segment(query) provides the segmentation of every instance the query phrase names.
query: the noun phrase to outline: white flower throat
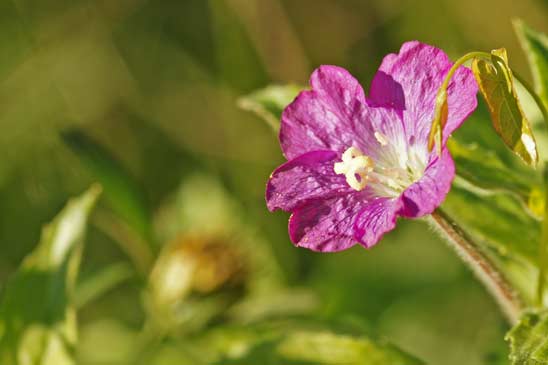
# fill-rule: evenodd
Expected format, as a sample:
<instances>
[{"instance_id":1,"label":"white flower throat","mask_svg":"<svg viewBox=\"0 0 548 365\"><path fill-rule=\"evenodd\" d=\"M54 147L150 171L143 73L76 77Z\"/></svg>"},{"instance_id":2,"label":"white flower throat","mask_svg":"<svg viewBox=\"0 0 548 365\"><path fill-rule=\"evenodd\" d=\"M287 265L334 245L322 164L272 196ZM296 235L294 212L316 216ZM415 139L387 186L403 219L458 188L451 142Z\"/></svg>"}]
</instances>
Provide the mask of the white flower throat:
<instances>
[{"instance_id":1,"label":"white flower throat","mask_svg":"<svg viewBox=\"0 0 548 365\"><path fill-rule=\"evenodd\" d=\"M397 143L389 143L386 136L376 131L374 135L379 145L379 149L375 154L375 160L371 157L366 155L356 147L351 146L341 156L342 161L334 163L334 172L345 176L347 184L356 191L361 191L369 184L377 196L397 197L412 184L421 178L426 167L427 153L426 149L401 141Z\"/></svg>"}]
</instances>

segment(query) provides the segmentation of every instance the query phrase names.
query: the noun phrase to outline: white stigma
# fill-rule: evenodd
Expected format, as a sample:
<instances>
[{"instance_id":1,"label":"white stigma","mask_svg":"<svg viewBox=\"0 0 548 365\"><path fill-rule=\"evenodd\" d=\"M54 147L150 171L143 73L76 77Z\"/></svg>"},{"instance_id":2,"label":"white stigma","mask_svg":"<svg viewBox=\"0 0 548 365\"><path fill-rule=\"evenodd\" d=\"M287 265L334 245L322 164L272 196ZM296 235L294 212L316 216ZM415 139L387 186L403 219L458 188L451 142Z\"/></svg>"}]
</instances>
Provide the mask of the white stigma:
<instances>
[{"instance_id":1,"label":"white stigma","mask_svg":"<svg viewBox=\"0 0 548 365\"><path fill-rule=\"evenodd\" d=\"M350 187L357 191L363 190L366 186L369 179L369 174L374 170L374 164L372 159L362 153L358 148L350 147L342 154L342 161L334 164L334 170L336 174L344 174L346 178L346 181Z\"/></svg>"}]
</instances>

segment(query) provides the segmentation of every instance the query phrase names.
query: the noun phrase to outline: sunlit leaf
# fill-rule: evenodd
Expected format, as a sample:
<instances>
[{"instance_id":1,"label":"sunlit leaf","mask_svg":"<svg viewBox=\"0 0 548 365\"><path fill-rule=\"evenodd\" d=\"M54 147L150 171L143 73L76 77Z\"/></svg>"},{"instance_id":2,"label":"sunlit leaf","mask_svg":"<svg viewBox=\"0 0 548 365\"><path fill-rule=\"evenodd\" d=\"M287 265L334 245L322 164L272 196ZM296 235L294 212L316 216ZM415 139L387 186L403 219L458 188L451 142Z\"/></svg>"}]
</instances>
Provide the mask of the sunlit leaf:
<instances>
[{"instance_id":1,"label":"sunlit leaf","mask_svg":"<svg viewBox=\"0 0 548 365\"><path fill-rule=\"evenodd\" d=\"M544 310L539 312L531 312L524 314L517 324L507 334L505 339L510 343L510 360L513 365L539 365L548 364L548 311Z\"/></svg>"},{"instance_id":2,"label":"sunlit leaf","mask_svg":"<svg viewBox=\"0 0 548 365\"><path fill-rule=\"evenodd\" d=\"M250 111L254 113L265 121L270 127L276 131L278 131L280 126L280 119L284 109L297 95L305 87L300 87L296 85L289 84L287 85L271 85L240 98L238 104L242 109Z\"/></svg>"},{"instance_id":3,"label":"sunlit leaf","mask_svg":"<svg viewBox=\"0 0 548 365\"><path fill-rule=\"evenodd\" d=\"M533 75L535 86L535 90L544 102L546 108L548 108L548 37L544 34L536 31L527 26L524 22L517 18L513 23L521 45L525 52Z\"/></svg>"},{"instance_id":4,"label":"sunlit leaf","mask_svg":"<svg viewBox=\"0 0 548 365\"><path fill-rule=\"evenodd\" d=\"M63 140L76 154L94 178L103 186L104 192L104 196L112 210L118 215L144 240L150 243L151 237L151 220L150 215L144 195L136 181L116 159L101 146L83 133L77 130L72 130L63 134Z\"/></svg>"},{"instance_id":5,"label":"sunlit leaf","mask_svg":"<svg viewBox=\"0 0 548 365\"><path fill-rule=\"evenodd\" d=\"M519 156L528 164L535 165L538 160L538 155L535 140L529 122L523 112L514 87L512 73L509 67L505 48L492 51L491 56L491 62L481 59L474 59L472 66L472 70L479 85L480 90L488 105L493 125L495 129L506 145Z\"/></svg>"},{"instance_id":6,"label":"sunlit leaf","mask_svg":"<svg viewBox=\"0 0 548 365\"><path fill-rule=\"evenodd\" d=\"M70 355L76 340L76 315L72 300L73 290L80 261L88 218L100 192L100 187L94 186L79 198L70 201L60 214L49 224L44 227L40 242L34 251L25 258L17 272L8 282L2 294L2 300L0 304L0 359L2 364L30 364L55 365L75 364Z\"/></svg>"}]
</instances>

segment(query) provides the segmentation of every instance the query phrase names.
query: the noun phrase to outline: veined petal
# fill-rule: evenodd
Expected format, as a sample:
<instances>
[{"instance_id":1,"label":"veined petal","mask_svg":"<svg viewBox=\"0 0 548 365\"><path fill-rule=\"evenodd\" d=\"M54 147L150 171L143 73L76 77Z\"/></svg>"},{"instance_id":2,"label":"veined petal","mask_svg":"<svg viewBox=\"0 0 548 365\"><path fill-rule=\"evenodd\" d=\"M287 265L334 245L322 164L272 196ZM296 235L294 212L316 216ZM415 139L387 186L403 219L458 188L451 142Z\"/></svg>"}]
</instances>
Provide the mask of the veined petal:
<instances>
[{"instance_id":1,"label":"veined petal","mask_svg":"<svg viewBox=\"0 0 548 365\"><path fill-rule=\"evenodd\" d=\"M319 198L328 198L333 196L352 192L353 191L346 182L344 176L335 174L334 169L334 164L339 157L339 153L332 151L311 151L287 162L279 167L273 172L267 185L266 194L267 207L271 211L278 209L289 211L309 200Z\"/></svg>"},{"instance_id":2,"label":"veined petal","mask_svg":"<svg viewBox=\"0 0 548 365\"><path fill-rule=\"evenodd\" d=\"M283 152L288 160L310 151L319 150L332 150L342 152L354 142L357 136L366 135L360 114L365 102L364 91L356 79L347 71L342 68L334 66L321 66L312 73L310 82L312 90L301 92L297 98L285 109L282 117L280 133L280 141Z\"/></svg>"},{"instance_id":3,"label":"veined petal","mask_svg":"<svg viewBox=\"0 0 548 365\"><path fill-rule=\"evenodd\" d=\"M353 228L353 223L357 215L364 205L364 201L360 198L359 194L347 194L347 195L335 197L327 199L320 199L308 202L294 211L289 221L289 233L291 241L297 246L307 248L314 251L327 252L334 252L343 250L351 247L358 241L352 236Z\"/></svg>"},{"instance_id":4,"label":"veined petal","mask_svg":"<svg viewBox=\"0 0 548 365\"><path fill-rule=\"evenodd\" d=\"M382 237L385 233L393 229L396 225L397 217L403 205L400 198L377 198L372 200L361 210L354 223L353 227L355 240L365 247L369 248L375 245Z\"/></svg>"},{"instance_id":5,"label":"veined petal","mask_svg":"<svg viewBox=\"0 0 548 365\"><path fill-rule=\"evenodd\" d=\"M403 115L406 130L409 138L413 138L421 143L427 140L433 116L437 92L453 63L449 59L445 53L439 49L416 41L404 43L398 54L391 54L386 56L372 82L369 96L371 105L382 105L401 110ZM444 130L444 142L455 129L473 112L477 105L476 95L478 90L477 84L470 70L461 66L455 73L448 87L448 120Z\"/></svg>"},{"instance_id":6,"label":"veined petal","mask_svg":"<svg viewBox=\"0 0 548 365\"><path fill-rule=\"evenodd\" d=\"M420 180L413 184L402 193L402 201L404 205L401 215L410 218L417 218L431 213L442 203L450 189L452 181L455 175L455 166L452 158L447 148L444 148L440 157L436 156L426 169L424 174Z\"/></svg>"}]
</instances>

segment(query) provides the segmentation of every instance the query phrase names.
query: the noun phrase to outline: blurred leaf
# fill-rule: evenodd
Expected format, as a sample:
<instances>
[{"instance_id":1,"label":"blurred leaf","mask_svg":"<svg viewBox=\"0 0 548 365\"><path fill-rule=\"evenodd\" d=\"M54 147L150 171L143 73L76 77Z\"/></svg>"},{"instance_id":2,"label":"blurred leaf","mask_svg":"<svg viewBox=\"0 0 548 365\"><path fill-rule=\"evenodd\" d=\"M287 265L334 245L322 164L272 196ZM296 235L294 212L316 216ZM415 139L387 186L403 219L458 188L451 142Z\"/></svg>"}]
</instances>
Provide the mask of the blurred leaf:
<instances>
[{"instance_id":1,"label":"blurred leaf","mask_svg":"<svg viewBox=\"0 0 548 365\"><path fill-rule=\"evenodd\" d=\"M310 289L300 288L286 288L282 289L275 289L256 295L250 296L237 304L230 310L229 316L236 321L240 323L250 323L257 322L261 320L276 318L287 318L291 316L302 315L308 314L319 308L320 303L318 297Z\"/></svg>"},{"instance_id":2,"label":"blurred leaf","mask_svg":"<svg viewBox=\"0 0 548 365\"><path fill-rule=\"evenodd\" d=\"M513 365L539 365L548 364L548 310L545 309L539 312L531 312L524 314L517 324L508 332L505 338L510 344L510 360Z\"/></svg>"},{"instance_id":3,"label":"blurred leaf","mask_svg":"<svg viewBox=\"0 0 548 365\"><path fill-rule=\"evenodd\" d=\"M25 258L16 274L11 278L2 294L2 301L0 305L0 359L2 364L32 364L55 365L74 364L70 354L76 340L76 315L72 300L73 291L81 257L84 237L89 215L101 191L98 186L94 186L79 198L70 201L60 214L49 224L44 227L40 242L34 251Z\"/></svg>"},{"instance_id":4,"label":"blurred leaf","mask_svg":"<svg viewBox=\"0 0 548 365\"><path fill-rule=\"evenodd\" d=\"M392 346L379 343L375 343L368 339L361 337L353 337L345 335L339 335L329 332L308 332L304 331L294 333L286 337L277 347L278 352L285 358L289 360L296 360L324 364L359 364L363 365L418 364L422 363Z\"/></svg>"},{"instance_id":5,"label":"blurred leaf","mask_svg":"<svg viewBox=\"0 0 548 365\"><path fill-rule=\"evenodd\" d=\"M207 0L210 11L211 26L219 75L221 79L236 90L247 91L251 90L266 82L268 78L264 65L241 20L231 7L231 2L223 0Z\"/></svg>"},{"instance_id":6,"label":"blurred leaf","mask_svg":"<svg viewBox=\"0 0 548 365\"><path fill-rule=\"evenodd\" d=\"M472 70L479 85L480 90L488 105L493 125L495 129L506 145L519 156L529 165L535 165L538 160L538 154L535 140L529 122L523 112L513 85L513 78L512 73L509 67L505 48L491 51L491 63L482 59L474 59L472 66Z\"/></svg>"},{"instance_id":7,"label":"blurred leaf","mask_svg":"<svg viewBox=\"0 0 548 365\"><path fill-rule=\"evenodd\" d=\"M299 92L305 88L295 85L289 84L287 85L271 85L253 92L252 93L242 97L238 101L238 105L243 109L254 113L265 121L274 131L278 131L280 127L280 121L282 113L285 107L292 102Z\"/></svg>"},{"instance_id":8,"label":"blurred leaf","mask_svg":"<svg viewBox=\"0 0 548 365\"><path fill-rule=\"evenodd\" d=\"M110 316L82 324L76 351L77 364L101 365L130 364L136 364L130 361L133 355L139 347L139 332L118 319L110 318Z\"/></svg>"},{"instance_id":9,"label":"blurred leaf","mask_svg":"<svg viewBox=\"0 0 548 365\"><path fill-rule=\"evenodd\" d=\"M77 130L74 130L63 133L63 141L71 148L91 174L103 186L105 199L107 200L113 211L123 219L142 239L151 244L152 234L150 213L148 209L145 197L138 184L130 175L119 162L97 143L83 133Z\"/></svg>"},{"instance_id":10,"label":"blurred leaf","mask_svg":"<svg viewBox=\"0 0 548 365\"><path fill-rule=\"evenodd\" d=\"M527 56L535 84L535 90L544 102L546 108L548 108L548 38L545 34L535 31L529 27L520 19L516 19L513 23L521 45Z\"/></svg>"},{"instance_id":11,"label":"blurred leaf","mask_svg":"<svg viewBox=\"0 0 548 365\"><path fill-rule=\"evenodd\" d=\"M230 365L259 364L269 365L286 364L303 364L387 365L418 365L424 363L409 355L404 353L393 346L379 341L374 341L365 337L332 330L332 324L317 322L311 323L305 322L288 321L283 322L264 322L254 326L238 327L220 327L207 334L194 344L197 349L206 345L211 352L206 356L201 357L209 363Z\"/></svg>"},{"instance_id":12,"label":"blurred leaf","mask_svg":"<svg viewBox=\"0 0 548 365\"><path fill-rule=\"evenodd\" d=\"M111 290L125 281L131 278L135 273L128 263L124 262L118 262L105 267L93 273L76 285L74 296L75 306L80 308Z\"/></svg>"}]
</instances>

